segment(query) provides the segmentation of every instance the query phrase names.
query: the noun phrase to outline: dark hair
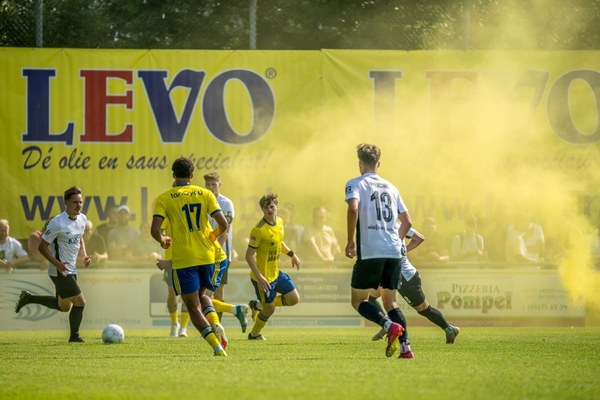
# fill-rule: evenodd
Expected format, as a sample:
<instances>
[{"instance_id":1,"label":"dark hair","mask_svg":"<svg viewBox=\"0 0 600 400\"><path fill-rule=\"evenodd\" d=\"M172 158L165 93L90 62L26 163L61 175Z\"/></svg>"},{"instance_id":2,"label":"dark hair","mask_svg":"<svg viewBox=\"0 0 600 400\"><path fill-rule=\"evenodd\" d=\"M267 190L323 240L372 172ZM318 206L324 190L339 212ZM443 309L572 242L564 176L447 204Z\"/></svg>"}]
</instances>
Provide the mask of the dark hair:
<instances>
[{"instance_id":1,"label":"dark hair","mask_svg":"<svg viewBox=\"0 0 600 400\"><path fill-rule=\"evenodd\" d=\"M64 192L64 200L67 201L69 200L71 196L75 195L82 194L82 192L80 188L76 186L72 186Z\"/></svg>"},{"instance_id":2,"label":"dark hair","mask_svg":"<svg viewBox=\"0 0 600 400\"><path fill-rule=\"evenodd\" d=\"M191 178L194 170L194 165L190 159L184 157L180 157L175 160L172 165L172 171L176 179L177 178Z\"/></svg>"},{"instance_id":3,"label":"dark hair","mask_svg":"<svg viewBox=\"0 0 600 400\"><path fill-rule=\"evenodd\" d=\"M365 164L372 167L376 166L380 159L381 151L378 146L371 144L362 143L357 146L357 152L359 160Z\"/></svg>"},{"instance_id":4,"label":"dark hair","mask_svg":"<svg viewBox=\"0 0 600 400\"><path fill-rule=\"evenodd\" d=\"M278 200L277 199L278 195L274 193L270 193L261 197L259 201L260 208L262 209L273 202L276 206L278 204Z\"/></svg>"}]
</instances>

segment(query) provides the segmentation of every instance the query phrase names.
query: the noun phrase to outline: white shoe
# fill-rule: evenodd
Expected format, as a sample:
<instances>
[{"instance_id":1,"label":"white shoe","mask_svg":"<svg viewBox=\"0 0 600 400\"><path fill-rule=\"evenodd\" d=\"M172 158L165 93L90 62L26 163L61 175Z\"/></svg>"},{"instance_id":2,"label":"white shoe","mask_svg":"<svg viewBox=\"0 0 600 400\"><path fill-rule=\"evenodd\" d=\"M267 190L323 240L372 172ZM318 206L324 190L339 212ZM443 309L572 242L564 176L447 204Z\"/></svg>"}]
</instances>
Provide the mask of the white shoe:
<instances>
[{"instance_id":1,"label":"white shoe","mask_svg":"<svg viewBox=\"0 0 600 400\"><path fill-rule=\"evenodd\" d=\"M187 333L187 329L185 327L181 327L179 330L178 336L181 337L188 337Z\"/></svg>"},{"instance_id":2,"label":"white shoe","mask_svg":"<svg viewBox=\"0 0 600 400\"><path fill-rule=\"evenodd\" d=\"M171 337L177 337L178 335L178 333L180 326L178 322L177 324L171 325L170 334Z\"/></svg>"},{"instance_id":3,"label":"white shoe","mask_svg":"<svg viewBox=\"0 0 600 400\"><path fill-rule=\"evenodd\" d=\"M376 333L372 338L373 341L377 341L383 339L387 333L387 330L383 328L381 328L381 330Z\"/></svg>"},{"instance_id":4,"label":"white shoe","mask_svg":"<svg viewBox=\"0 0 600 400\"><path fill-rule=\"evenodd\" d=\"M228 344L228 340L226 336L224 327L219 323L217 323L217 324L213 326L213 329L215 334L219 340L220 343L224 350L225 349L226 349Z\"/></svg>"}]
</instances>

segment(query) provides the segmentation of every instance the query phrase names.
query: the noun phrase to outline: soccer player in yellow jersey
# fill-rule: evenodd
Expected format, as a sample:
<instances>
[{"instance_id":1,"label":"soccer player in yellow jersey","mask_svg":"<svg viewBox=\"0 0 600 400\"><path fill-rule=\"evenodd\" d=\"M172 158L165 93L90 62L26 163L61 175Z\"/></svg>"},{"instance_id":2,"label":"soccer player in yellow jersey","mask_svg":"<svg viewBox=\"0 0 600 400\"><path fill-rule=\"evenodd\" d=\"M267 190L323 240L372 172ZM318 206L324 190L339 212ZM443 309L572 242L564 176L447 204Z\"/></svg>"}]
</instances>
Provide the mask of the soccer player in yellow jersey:
<instances>
[{"instance_id":1,"label":"soccer player in yellow jersey","mask_svg":"<svg viewBox=\"0 0 600 400\"><path fill-rule=\"evenodd\" d=\"M277 217L278 200L276 194L267 194L260 199L259 204L264 216L251 231L246 256L246 260L251 270L250 275L257 297L260 301L262 307L248 336L249 340L265 340L261 332L270 317L278 306L293 306L299 302L300 296L291 278L285 273L279 270L279 257L282 252L291 258L292 266L300 270L300 259L284 242L284 230L282 218Z\"/></svg>"},{"instance_id":2,"label":"soccer player in yellow jersey","mask_svg":"<svg viewBox=\"0 0 600 400\"><path fill-rule=\"evenodd\" d=\"M215 291L211 284L215 266L215 239L227 229L228 223L220 209L213 193L202 187L189 184L193 176L194 166L189 159L181 157L174 161L172 168L175 186L163 193L157 198L154 210L151 231L152 236L166 249L172 246L173 281L176 292L180 294L189 312L191 320L202 336L212 347L216 356L227 356L211 324L209 314L214 314L218 325L218 318L211 301L210 297L206 295L206 289ZM161 226L165 218L169 221L171 228L171 236L162 235ZM208 220L209 215L217 221L217 228L213 231Z\"/></svg>"}]
</instances>

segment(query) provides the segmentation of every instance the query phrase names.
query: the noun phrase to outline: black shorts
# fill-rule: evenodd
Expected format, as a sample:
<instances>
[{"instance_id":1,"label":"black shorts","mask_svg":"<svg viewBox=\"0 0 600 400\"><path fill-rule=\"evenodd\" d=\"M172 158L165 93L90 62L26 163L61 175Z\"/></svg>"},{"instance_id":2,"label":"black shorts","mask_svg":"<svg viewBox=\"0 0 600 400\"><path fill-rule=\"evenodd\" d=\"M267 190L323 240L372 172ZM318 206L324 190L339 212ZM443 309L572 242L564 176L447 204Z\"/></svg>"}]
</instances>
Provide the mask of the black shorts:
<instances>
[{"instance_id":1,"label":"black shorts","mask_svg":"<svg viewBox=\"0 0 600 400\"><path fill-rule=\"evenodd\" d=\"M77 282L77 275L70 274L66 276L60 274L56 277L50 276L55 286L56 291L56 295L63 299L76 296L81 294L81 290Z\"/></svg>"},{"instance_id":2,"label":"black shorts","mask_svg":"<svg viewBox=\"0 0 600 400\"><path fill-rule=\"evenodd\" d=\"M419 273L418 272L407 282L404 277L402 277L398 291L399 293L405 300L410 306L415 307L421 304L425 301L426 297L422 289L421 279Z\"/></svg>"},{"instance_id":3,"label":"black shorts","mask_svg":"<svg viewBox=\"0 0 600 400\"><path fill-rule=\"evenodd\" d=\"M358 260L355 264L353 268L351 280L351 287L355 289L376 289L380 287L394 290L398 288L400 269L400 259L388 258L375 258L377 259Z\"/></svg>"}]
</instances>

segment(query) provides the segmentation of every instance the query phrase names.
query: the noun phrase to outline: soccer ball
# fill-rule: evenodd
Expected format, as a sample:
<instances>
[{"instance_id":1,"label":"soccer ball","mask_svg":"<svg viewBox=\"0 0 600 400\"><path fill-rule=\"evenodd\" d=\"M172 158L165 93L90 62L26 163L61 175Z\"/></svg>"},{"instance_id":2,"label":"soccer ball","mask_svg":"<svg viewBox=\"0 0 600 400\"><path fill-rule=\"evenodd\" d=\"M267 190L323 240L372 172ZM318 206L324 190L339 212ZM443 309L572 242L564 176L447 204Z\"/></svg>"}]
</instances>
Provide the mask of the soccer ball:
<instances>
[{"instance_id":1,"label":"soccer ball","mask_svg":"<svg viewBox=\"0 0 600 400\"><path fill-rule=\"evenodd\" d=\"M103 329L102 334L102 339L104 343L108 344L121 343L124 341L125 335L124 331L122 327L116 324L109 324Z\"/></svg>"}]
</instances>

